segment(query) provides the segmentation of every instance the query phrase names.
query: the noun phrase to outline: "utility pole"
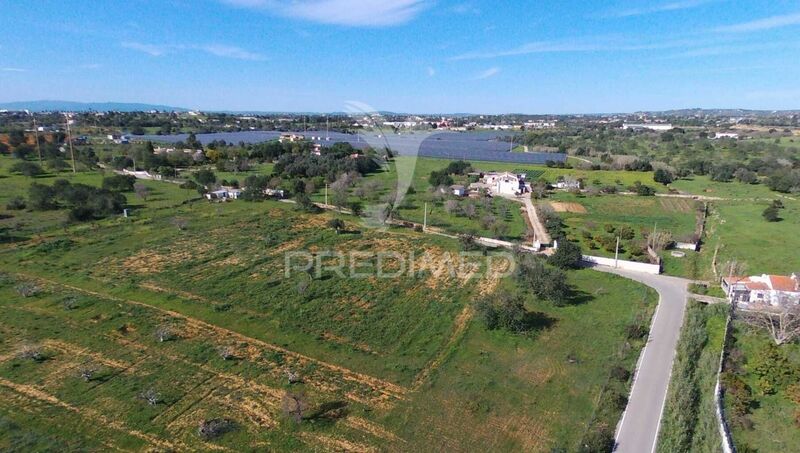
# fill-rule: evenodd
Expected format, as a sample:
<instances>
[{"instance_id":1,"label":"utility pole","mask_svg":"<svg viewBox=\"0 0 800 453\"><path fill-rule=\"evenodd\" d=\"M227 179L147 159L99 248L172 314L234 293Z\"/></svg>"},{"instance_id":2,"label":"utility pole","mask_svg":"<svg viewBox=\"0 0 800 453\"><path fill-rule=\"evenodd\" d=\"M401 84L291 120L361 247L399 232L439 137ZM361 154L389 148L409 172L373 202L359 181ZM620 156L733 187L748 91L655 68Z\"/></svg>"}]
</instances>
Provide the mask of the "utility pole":
<instances>
[{"instance_id":1,"label":"utility pole","mask_svg":"<svg viewBox=\"0 0 800 453\"><path fill-rule=\"evenodd\" d=\"M325 205L328 206L328 185L326 182L325 189Z\"/></svg>"},{"instance_id":2,"label":"utility pole","mask_svg":"<svg viewBox=\"0 0 800 453\"><path fill-rule=\"evenodd\" d=\"M69 145L71 155L72 165L73 174L77 173L76 172L76 166L75 161L74 150L72 141L71 137L70 120L69 116L65 112L67 131L67 138Z\"/></svg>"},{"instance_id":3,"label":"utility pole","mask_svg":"<svg viewBox=\"0 0 800 453\"><path fill-rule=\"evenodd\" d=\"M620 241L620 236L617 236L616 244L615 257L615 263L614 267L617 268L618 266L619 247Z\"/></svg>"},{"instance_id":4,"label":"utility pole","mask_svg":"<svg viewBox=\"0 0 800 453\"><path fill-rule=\"evenodd\" d=\"M428 211L427 206L428 206L427 201L424 205L424 213L423 228L423 232L425 232L427 228L427 215Z\"/></svg>"},{"instance_id":5,"label":"utility pole","mask_svg":"<svg viewBox=\"0 0 800 453\"><path fill-rule=\"evenodd\" d=\"M31 113L35 135L35 139L37 148L38 158L40 166L42 165L42 157L39 140L38 137L38 129L34 113Z\"/></svg>"}]
</instances>

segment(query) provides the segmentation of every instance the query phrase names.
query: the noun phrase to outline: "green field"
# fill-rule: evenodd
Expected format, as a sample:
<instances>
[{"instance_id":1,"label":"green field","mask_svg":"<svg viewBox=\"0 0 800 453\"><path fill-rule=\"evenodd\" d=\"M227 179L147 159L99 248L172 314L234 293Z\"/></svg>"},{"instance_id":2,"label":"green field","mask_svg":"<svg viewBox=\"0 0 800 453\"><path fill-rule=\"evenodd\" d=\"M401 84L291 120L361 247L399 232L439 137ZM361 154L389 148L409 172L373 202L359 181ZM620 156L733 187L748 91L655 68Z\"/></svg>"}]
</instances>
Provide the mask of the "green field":
<instances>
[{"instance_id":1,"label":"green field","mask_svg":"<svg viewBox=\"0 0 800 453\"><path fill-rule=\"evenodd\" d=\"M679 179L670 184L671 187L682 192L712 198L739 199L758 199L769 200L779 198L785 198L784 195L771 191L765 184L746 184L738 182L721 182L713 181L707 176L694 176L690 178Z\"/></svg>"},{"instance_id":2,"label":"green field","mask_svg":"<svg viewBox=\"0 0 800 453\"><path fill-rule=\"evenodd\" d=\"M644 342L627 338L626 327L651 317L656 293L634 282L589 270L568 273L575 294L560 308L528 297L525 306L539 321L529 336L487 330L472 316L471 303L476 296L512 282L437 272L447 253L457 251L457 241L402 229L378 230L366 228L355 217L343 216L347 230L340 235L325 224L336 214L305 214L282 202L185 203L198 195L164 182L146 182L153 190L147 201L128 194L134 215L80 224L65 223L66 211L7 211L4 204L13 196L26 195L31 178L1 174L5 190L0 196L1 225L12 235L0 248L0 304L7 315L0 322L0 450L210 450L421 451L446 448L456 451L480 449L546 451L556 448L575 450L591 426L614 426L623 408L599 406L605 394L626 394L629 382L608 379L613 366L631 369ZM314 276L301 272L284 277L284 252L297 251L320 253L325 250L431 253L432 263L408 277L350 279L330 270ZM308 408L299 426L283 413L282 402L286 391L303 392ZM204 440L196 433L201 420L231 418L236 429L214 440ZM58 175L99 186L102 174ZM138 396L150 388L160 395L154 406ZM39 361L19 355L26 345L42 354ZM166 326L175 338L161 343L155 333ZM288 384L288 372L299 374L300 383ZM94 373L87 381L80 374L89 367ZM54 175L36 179L51 184ZM23 295L24 289L36 288L35 294ZM222 349L234 356L225 360Z\"/></svg>"},{"instance_id":3,"label":"green field","mask_svg":"<svg viewBox=\"0 0 800 453\"><path fill-rule=\"evenodd\" d=\"M561 192L539 202L541 205L568 208L567 212L555 209L566 225L567 236L570 240L581 243L587 253L609 257L614 255L614 249L606 249L596 240L600 236L616 237L614 232L608 233L607 228L612 226L616 230L626 226L631 228L635 234L635 238L621 243L622 247L621 256L628 256L631 249L637 245L641 248L646 238L653 230L670 232L675 240L689 240L694 232L696 220L696 202L684 199L619 195L584 196Z\"/></svg>"},{"instance_id":4,"label":"green field","mask_svg":"<svg viewBox=\"0 0 800 453\"><path fill-rule=\"evenodd\" d=\"M793 200L784 200L785 209L780 209L781 222L766 222L761 215L769 202L738 201L714 202L707 227L708 239L703 252L703 268L710 270L714 251L719 244L717 262L722 263L733 260L745 263L747 274L790 274L800 268L800 258L795 251L800 244L800 237L797 233L800 222L800 202Z\"/></svg>"}]
</instances>

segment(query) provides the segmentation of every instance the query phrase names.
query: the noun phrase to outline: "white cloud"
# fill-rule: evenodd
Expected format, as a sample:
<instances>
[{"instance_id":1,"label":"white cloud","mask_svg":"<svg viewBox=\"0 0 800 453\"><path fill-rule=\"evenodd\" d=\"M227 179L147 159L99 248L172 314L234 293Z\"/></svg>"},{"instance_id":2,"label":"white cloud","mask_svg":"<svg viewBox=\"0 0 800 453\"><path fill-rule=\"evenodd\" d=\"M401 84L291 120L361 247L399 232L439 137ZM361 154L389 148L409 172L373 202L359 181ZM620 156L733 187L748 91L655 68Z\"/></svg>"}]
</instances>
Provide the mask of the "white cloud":
<instances>
[{"instance_id":1,"label":"white cloud","mask_svg":"<svg viewBox=\"0 0 800 453\"><path fill-rule=\"evenodd\" d=\"M159 46L139 43L137 42L124 42L120 44L122 47L141 52L146 53L152 56L161 56L168 52L168 46Z\"/></svg>"},{"instance_id":2,"label":"white cloud","mask_svg":"<svg viewBox=\"0 0 800 453\"><path fill-rule=\"evenodd\" d=\"M245 60L258 61L262 61L266 59L264 56L244 50L244 49L235 46L217 45L205 45L197 48L199 49L216 56Z\"/></svg>"},{"instance_id":3,"label":"white cloud","mask_svg":"<svg viewBox=\"0 0 800 453\"><path fill-rule=\"evenodd\" d=\"M557 41L543 41L527 43L520 46L508 49L493 51L474 51L451 57L451 61L479 59L489 59L512 56L517 56L540 53L573 52L591 52L602 51L606 52L621 51L638 51L684 47L693 44L697 40L684 40L658 41L650 43L629 44L628 40L593 38L589 39Z\"/></svg>"},{"instance_id":4,"label":"white cloud","mask_svg":"<svg viewBox=\"0 0 800 453\"><path fill-rule=\"evenodd\" d=\"M493 77L501 72L501 69L498 67L492 67L482 72L475 77L476 80L484 80Z\"/></svg>"},{"instance_id":5,"label":"white cloud","mask_svg":"<svg viewBox=\"0 0 800 453\"><path fill-rule=\"evenodd\" d=\"M26 69L11 67L2 67L1 66L0 71L5 72L27 72L27 70Z\"/></svg>"},{"instance_id":6,"label":"white cloud","mask_svg":"<svg viewBox=\"0 0 800 453\"><path fill-rule=\"evenodd\" d=\"M122 47L146 53L152 56L162 56L169 53L194 50L203 52L220 57L244 60L257 61L262 61L267 59L262 55L251 52L236 46L223 45L219 44L197 45L154 45L135 42L122 42Z\"/></svg>"},{"instance_id":7,"label":"white cloud","mask_svg":"<svg viewBox=\"0 0 800 453\"><path fill-rule=\"evenodd\" d=\"M744 43L729 45L700 47L688 50L668 58L693 57L707 57L723 55L729 55L753 52L758 52L770 50L791 49L795 50L800 48L800 43L794 42L770 42L766 43L758 43L748 44Z\"/></svg>"},{"instance_id":8,"label":"white cloud","mask_svg":"<svg viewBox=\"0 0 800 453\"><path fill-rule=\"evenodd\" d=\"M432 77L436 75L436 71L435 68L431 67L428 67L427 69L427 73L429 77Z\"/></svg>"},{"instance_id":9,"label":"white cloud","mask_svg":"<svg viewBox=\"0 0 800 453\"><path fill-rule=\"evenodd\" d=\"M226 3L235 6L246 8L259 9L294 18L302 19L319 23L350 26L375 27L396 25L405 23L413 19L426 7L422 0L274 0L220 0Z\"/></svg>"},{"instance_id":10,"label":"white cloud","mask_svg":"<svg viewBox=\"0 0 800 453\"><path fill-rule=\"evenodd\" d=\"M695 8L718 0L680 0L667 3L655 5L642 8L636 8L624 10L614 11L605 14L603 17L629 17L646 15L664 12L685 10Z\"/></svg>"},{"instance_id":11,"label":"white cloud","mask_svg":"<svg viewBox=\"0 0 800 453\"><path fill-rule=\"evenodd\" d=\"M800 13L792 13L794 14L779 15L747 22L726 26L718 27L713 31L729 33L737 33L767 30L795 25L800 25Z\"/></svg>"}]
</instances>

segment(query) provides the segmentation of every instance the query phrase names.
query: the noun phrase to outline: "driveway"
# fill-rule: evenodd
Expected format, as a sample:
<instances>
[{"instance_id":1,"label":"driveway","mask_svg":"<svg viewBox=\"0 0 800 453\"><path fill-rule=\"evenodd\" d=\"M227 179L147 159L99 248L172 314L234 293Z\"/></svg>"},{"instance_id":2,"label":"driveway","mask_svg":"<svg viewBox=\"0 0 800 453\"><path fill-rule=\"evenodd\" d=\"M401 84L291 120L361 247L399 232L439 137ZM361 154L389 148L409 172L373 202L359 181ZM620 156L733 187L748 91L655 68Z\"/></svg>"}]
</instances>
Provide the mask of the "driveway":
<instances>
[{"instance_id":1,"label":"driveway","mask_svg":"<svg viewBox=\"0 0 800 453\"><path fill-rule=\"evenodd\" d=\"M651 287L659 293L660 299L652 322L647 344L639 359L628 404L616 430L616 452L631 453L650 453L656 450L656 442L669 384L673 361L682 325L688 294L687 290L688 280L661 275L653 275L601 266L596 266L596 270L613 273L639 282Z\"/></svg>"}]
</instances>

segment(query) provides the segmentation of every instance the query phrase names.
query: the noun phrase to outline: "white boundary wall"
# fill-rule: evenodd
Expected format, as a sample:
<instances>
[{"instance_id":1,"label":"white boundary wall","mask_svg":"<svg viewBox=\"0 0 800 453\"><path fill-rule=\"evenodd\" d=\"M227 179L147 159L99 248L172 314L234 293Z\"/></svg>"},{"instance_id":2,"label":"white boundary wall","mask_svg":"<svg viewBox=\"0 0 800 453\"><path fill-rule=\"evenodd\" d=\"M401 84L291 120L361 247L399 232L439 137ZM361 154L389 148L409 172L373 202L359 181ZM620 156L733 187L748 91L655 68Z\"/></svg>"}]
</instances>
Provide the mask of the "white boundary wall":
<instances>
[{"instance_id":1,"label":"white boundary wall","mask_svg":"<svg viewBox=\"0 0 800 453\"><path fill-rule=\"evenodd\" d=\"M721 383L721 374L723 371L723 367L729 338L731 334L731 322L733 311L733 307L731 307L726 323L725 329L725 333L722 351L720 355L720 359L714 393L715 410L717 418L718 426L721 438L722 448L724 453L735 453L736 451L730 431L725 418L723 398Z\"/></svg>"},{"instance_id":2,"label":"white boundary wall","mask_svg":"<svg viewBox=\"0 0 800 453\"><path fill-rule=\"evenodd\" d=\"M661 273L661 269L660 265L622 260L616 260L613 258L609 258L586 255L582 256L583 261L592 264L614 267L621 269L647 273L657 275Z\"/></svg>"}]
</instances>

